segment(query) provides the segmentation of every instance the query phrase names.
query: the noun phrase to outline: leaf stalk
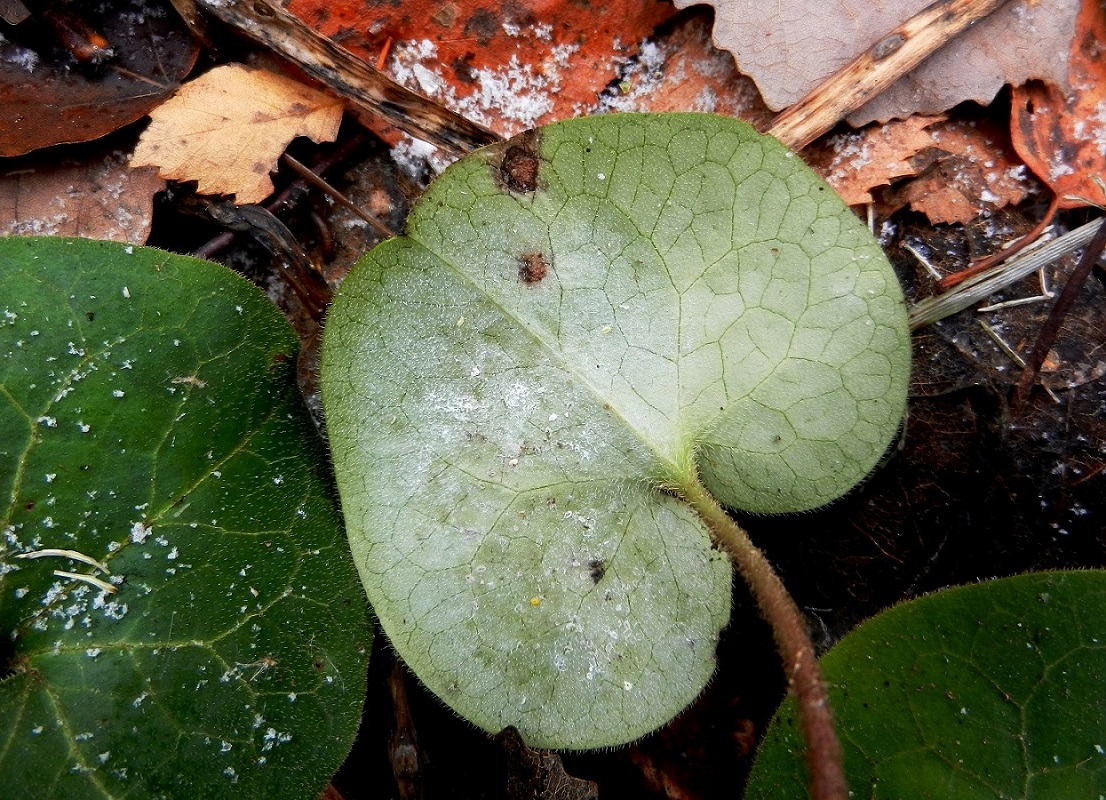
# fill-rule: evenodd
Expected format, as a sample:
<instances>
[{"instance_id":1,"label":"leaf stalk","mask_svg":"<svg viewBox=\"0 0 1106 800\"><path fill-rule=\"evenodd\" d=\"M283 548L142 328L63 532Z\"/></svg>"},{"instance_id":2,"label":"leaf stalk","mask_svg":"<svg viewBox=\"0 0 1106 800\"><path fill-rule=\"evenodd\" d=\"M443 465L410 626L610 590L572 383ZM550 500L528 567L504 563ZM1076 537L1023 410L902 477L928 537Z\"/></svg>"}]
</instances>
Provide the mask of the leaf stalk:
<instances>
[{"instance_id":1,"label":"leaf stalk","mask_svg":"<svg viewBox=\"0 0 1106 800\"><path fill-rule=\"evenodd\" d=\"M682 481L678 489L685 499L705 522L715 541L729 553L758 606L761 616L771 625L777 647L781 655L789 689L797 698L809 772L811 797L815 800L845 800L849 796L843 768L842 752L835 730L831 706L804 617L762 551L754 545L748 535L727 513L696 476L689 481Z\"/></svg>"}]
</instances>

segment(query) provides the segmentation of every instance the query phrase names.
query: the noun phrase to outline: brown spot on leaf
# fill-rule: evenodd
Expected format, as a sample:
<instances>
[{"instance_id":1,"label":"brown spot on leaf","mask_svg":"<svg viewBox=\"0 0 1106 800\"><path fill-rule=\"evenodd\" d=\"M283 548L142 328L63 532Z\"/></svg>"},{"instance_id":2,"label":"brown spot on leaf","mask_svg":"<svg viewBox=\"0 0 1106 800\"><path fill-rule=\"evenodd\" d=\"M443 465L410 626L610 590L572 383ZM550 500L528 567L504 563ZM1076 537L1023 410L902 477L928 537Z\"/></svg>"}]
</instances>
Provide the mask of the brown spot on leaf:
<instances>
[{"instance_id":1,"label":"brown spot on leaf","mask_svg":"<svg viewBox=\"0 0 1106 800\"><path fill-rule=\"evenodd\" d=\"M512 145L508 147L502 160L499 172L499 181L511 191L522 193L534 192L537 188L540 159L537 153L537 136L531 132L518 137Z\"/></svg>"},{"instance_id":2,"label":"brown spot on leaf","mask_svg":"<svg viewBox=\"0 0 1106 800\"><path fill-rule=\"evenodd\" d=\"M546 276L549 268L549 264L545 256L539 252L521 254L518 259L518 276L521 281L528 284L540 283Z\"/></svg>"},{"instance_id":3,"label":"brown spot on leaf","mask_svg":"<svg viewBox=\"0 0 1106 800\"><path fill-rule=\"evenodd\" d=\"M607 568L604 560L600 559L592 559L588 564L590 576L594 584L598 584L604 576Z\"/></svg>"}]
</instances>

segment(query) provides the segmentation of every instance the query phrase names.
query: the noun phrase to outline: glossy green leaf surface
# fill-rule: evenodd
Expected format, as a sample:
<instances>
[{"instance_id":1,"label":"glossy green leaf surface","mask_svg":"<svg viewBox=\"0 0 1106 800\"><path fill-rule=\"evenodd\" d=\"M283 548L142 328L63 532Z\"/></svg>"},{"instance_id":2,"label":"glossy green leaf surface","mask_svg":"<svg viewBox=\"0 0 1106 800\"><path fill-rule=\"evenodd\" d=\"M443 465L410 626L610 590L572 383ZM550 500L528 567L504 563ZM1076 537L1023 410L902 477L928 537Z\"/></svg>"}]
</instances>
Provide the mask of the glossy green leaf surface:
<instances>
[{"instance_id":1,"label":"glossy green leaf surface","mask_svg":"<svg viewBox=\"0 0 1106 800\"><path fill-rule=\"evenodd\" d=\"M875 465L902 419L909 368L909 347L901 290L876 242L826 185L780 145L737 121L708 115L610 115L559 123L475 153L447 170L415 206L404 236L385 243L363 259L344 284L327 321L321 389L351 547L375 610L397 650L425 683L462 715L490 731L514 724L532 746L583 748L625 743L667 721L695 696L713 671L715 641L729 614L730 570L699 519L675 496L697 476L728 506L763 512L797 511L821 505L845 493Z\"/></svg>"},{"instance_id":2,"label":"glossy green leaf surface","mask_svg":"<svg viewBox=\"0 0 1106 800\"><path fill-rule=\"evenodd\" d=\"M315 798L348 753L361 717L370 636L364 599L326 478L318 470L325 456L295 387L296 337L273 304L244 280L216 264L110 243L55 239L5 239L0 241L0 661L0 778L5 796L71 798L176 797Z\"/></svg>"},{"instance_id":3,"label":"glossy green leaf surface","mask_svg":"<svg viewBox=\"0 0 1106 800\"><path fill-rule=\"evenodd\" d=\"M1106 792L1106 601L1106 572L1036 573L949 590L903 604L867 622L841 640L822 660L842 742L851 797L863 798L976 800L1070 798L1096 798ZM759 753L746 795L751 800L806 797L806 779L794 702L788 700L777 714Z\"/></svg>"}]
</instances>

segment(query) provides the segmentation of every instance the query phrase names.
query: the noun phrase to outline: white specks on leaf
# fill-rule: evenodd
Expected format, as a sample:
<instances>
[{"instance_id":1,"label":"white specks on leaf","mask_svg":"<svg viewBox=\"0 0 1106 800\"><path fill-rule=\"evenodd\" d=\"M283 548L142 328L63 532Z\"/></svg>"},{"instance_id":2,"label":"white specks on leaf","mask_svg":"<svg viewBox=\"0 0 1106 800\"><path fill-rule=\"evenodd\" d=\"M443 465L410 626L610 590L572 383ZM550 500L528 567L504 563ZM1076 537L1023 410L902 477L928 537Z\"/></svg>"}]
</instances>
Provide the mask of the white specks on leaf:
<instances>
[{"instance_id":1,"label":"white specks on leaf","mask_svg":"<svg viewBox=\"0 0 1106 800\"><path fill-rule=\"evenodd\" d=\"M149 527L142 521L132 523L130 534L130 541L137 544L143 544L152 531L152 526Z\"/></svg>"}]
</instances>

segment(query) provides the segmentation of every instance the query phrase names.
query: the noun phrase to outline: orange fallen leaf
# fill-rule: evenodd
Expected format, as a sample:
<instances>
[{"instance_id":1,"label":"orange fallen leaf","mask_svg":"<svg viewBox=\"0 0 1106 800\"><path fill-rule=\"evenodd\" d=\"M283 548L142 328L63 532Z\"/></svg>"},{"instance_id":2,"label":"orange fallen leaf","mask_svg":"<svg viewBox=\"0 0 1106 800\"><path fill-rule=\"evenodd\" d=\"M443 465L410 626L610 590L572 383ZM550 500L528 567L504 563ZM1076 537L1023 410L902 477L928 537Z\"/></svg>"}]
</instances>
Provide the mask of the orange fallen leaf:
<instances>
[{"instance_id":1,"label":"orange fallen leaf","mask_svg":"<svg viewBox=\"0 0 1106 800\"><path fill-rule=\"evenodd\" d=\"M403 84L506 136L541 124L578 115L596 104L599 94L616 77L619 65L636 52L639 42L652 35L655 27L675 13L671 5L653 0L523 0L504 4L473 0L399 0L383 4L373 0L291 0L287 10L372 64L386 50L385 70Z\"/></svg>"},{"instance_id":2,"label":"orange fallen leaf","mask_svg":"<svg viewBox=\"0 0 1106 800\"><path fill-rule=\"evenodd\" d=\"M671 28L645 45L637 59L622 72L618 83L603 94L598 107L599 111L639 111L643 112L698 111L734 116L758 126L765 126L774 115L765 105L752 80L739 72L732 54L714 47L710 34L711 22L710 15L701 10L683 15Z\"/></svg>"},{"instance_id":3,"label":"orange fallen leaf","mask_svg":"<svg viewBox=\"0 0 1106 800\"><path fill-rule=\"evenodd\" d=\"M929 166L915 178L885 198L895 203L906 204L923 213L934 223L966 223L995 209L1018 204L1028 196L1035 185L1025 166L1011 149L1005 130L984 121L953 120L931 126L928 131L934 140L934 147L923 154L929 161Z\"/></svg>"},{"instance_id":4,"label":"orange fallen leaf","mask_svg":"<svg viewBox=\"0 0 1106 800\"><path fill-rule=\"evenodd\" d=\"M827 180L848 205L859 205L874 202L872 190L877 187L890 185L896 180L915 175L926 166L917 159L919 153L935 146L934 138L926 129L944 120L944 116L913 116L909 118L834 135L803 150L803 159Z\"/></svg>"},{"instance_id":5,"label":"orange fallen leaf","mask_svg":"<svg viewBox=\"0 0 1106 800\"><path fill-rule=\"evenodd\" d=\"M317 142L334 140L343 114L343 102L277 73L240 64L230 64L216 68L183 86L179 92L151 114L152 122L141 137L130 166L157 166L163 179L197 180L199 193L235 195L237 203L258 203L274 190L268 175L291 140L297 136L306 136Z\"/></svg>"},{"instance_id":6,"label":"orange fallen leaf","mask_svg":"<svg viewBox=\"0 0 1106 800\"><path fill-rule=\"evenodd\" d=\"M1106 205L1106 188L1101 181L1106 172L1106 62L1103 58L1103 44L1106 40L1106 12L1098 0L1084 0L1076 22L1076 32L1069 56L1068 92L1052 84L1032 83L1014 89L1012 100L1012 141L1018 153L1030 167L1059 197L1061 209L1088 204Z\"/></svg>"}]
</instances>

